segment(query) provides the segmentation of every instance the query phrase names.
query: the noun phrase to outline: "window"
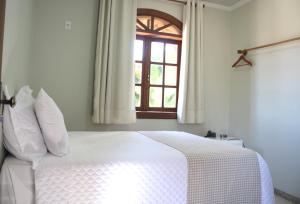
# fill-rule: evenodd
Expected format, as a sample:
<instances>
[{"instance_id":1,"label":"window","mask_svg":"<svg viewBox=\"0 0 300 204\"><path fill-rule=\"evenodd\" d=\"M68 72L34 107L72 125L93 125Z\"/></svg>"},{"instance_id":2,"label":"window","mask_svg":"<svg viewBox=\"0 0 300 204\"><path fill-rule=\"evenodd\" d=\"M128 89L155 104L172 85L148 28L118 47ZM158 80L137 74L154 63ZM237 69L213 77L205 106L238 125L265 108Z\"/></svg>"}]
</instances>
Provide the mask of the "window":
<instances>
[{"instance_id":1,"label":"window","mask_svg":"<svg viewBox=\"0 0 300 204\"><path fill-rule=\"evenodd\" d=\"M163 118L168 119L176 118L178 93L180 64L181 48L181 37L182 33L181 28L182 26L180 21L169 15L158 11L145 9L140 9L138 11L137 24L136 22L137 35L135 43L135 102L138 118Z\"/></svg>"}]
</instances>

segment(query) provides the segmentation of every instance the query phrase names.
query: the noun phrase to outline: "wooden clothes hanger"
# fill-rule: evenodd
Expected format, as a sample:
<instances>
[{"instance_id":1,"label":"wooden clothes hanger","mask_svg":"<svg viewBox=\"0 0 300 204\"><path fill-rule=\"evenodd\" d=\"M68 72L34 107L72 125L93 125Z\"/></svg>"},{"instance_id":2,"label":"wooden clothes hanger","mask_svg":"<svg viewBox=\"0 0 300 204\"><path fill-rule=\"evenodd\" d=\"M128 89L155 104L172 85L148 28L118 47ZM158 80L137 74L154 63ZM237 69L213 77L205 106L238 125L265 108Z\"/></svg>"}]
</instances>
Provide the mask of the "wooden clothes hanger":
<instances>
[{"instance_id":1,"label":"wooden clothes hanger","mask_svg":"<svg viewBox=\"0 0 300 204\"><path fill-rule=\"evenodd\" d=\"M246 58L245 56L247 55L247 51L243 51L239 53L242 55L238 58L238 60L231 66L235 68L243 66L251 66L253 65L252 62L247 59ZM241 64L239 63L243 61L243 62L245 63Z\"/></svg>"},{"instance_id":2,"label":"wooden clothes hanger","mask_svg":"<svg viewBox=\"0 0 300 204\"><path fill-rule=\"evenodd\" d=\"M236 67L235 68L242 66L246 66L248 65L252 66L252 63L248 60L247 60L245 56L246 56L248 51L252 51L265 48L272 47L278 45L279 45L296 41L298 41L300 40L300 36L299 36L297 37L296 37L289 39L273 43L267 44L260 46L246 49L242 50L238 50L238 54L241 54L240 58L238 59L236 63L234 63L232 67ZM245 64L238 65L242 61L246 62L245 63Z\"/></svg>"}]
</instances>

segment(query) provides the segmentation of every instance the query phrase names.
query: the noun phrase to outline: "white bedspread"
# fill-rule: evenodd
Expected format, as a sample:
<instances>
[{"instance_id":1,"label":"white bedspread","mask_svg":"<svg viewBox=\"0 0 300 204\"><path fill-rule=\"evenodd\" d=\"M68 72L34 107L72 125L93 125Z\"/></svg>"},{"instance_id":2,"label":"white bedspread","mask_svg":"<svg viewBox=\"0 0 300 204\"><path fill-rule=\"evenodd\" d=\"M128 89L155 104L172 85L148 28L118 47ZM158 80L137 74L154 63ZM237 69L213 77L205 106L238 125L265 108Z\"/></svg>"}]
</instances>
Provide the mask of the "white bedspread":
<instances>
[{"instance_id":1,"label":"white bedspread","mask_svg":"<svg viewBox=\"0 0 300 204\"><path fill-rule=\"evenodd\" d=\"M267 167L260 156L254 151L219 141L208 139L183 132L165 131L141 131L140 133L157 141L172 147L184 153L188 162L188 190L187 203L192 204L221 204L225 203L232 204L257 204L266 203L270 204L274 203L274 194L269 190L266 195L265 189L273 189L272 182L267 183L268 187L262 186L261 181L269 178L261 172L261 165L267 171Z\"/></svg>"},{"instance_id":2,"label":"white bedspread","mask_svg":"<svg viewBox=\"0 0 300 204\"><path fill-rule=\"evenodd\" d=\"M187 166L186 159L183 154L172 148L148 138L136 132L111 132L91 133L72 133L70 141L70 154L62 158L58 158L50 155L44 158L37 167L35 171L35 178L36 200L37 204L95 203L118 204L122 203L126 204L155 203L186 203L187 187Z\"/></svg>"},{"instance_id":3,"label":"white bedspread","mask_svg":"<svg viewBox=\"0 0 300 204\"><path fill-rule=\"evenodd\" d=\"M1 170L0 183L0 204L34 204L34 184L32 167L30 162L23 161L16 158L12 156L8 156L5 161Z\"/></svg>"},{"instance_id":4,"label":"white bedspread","mask_svg":"<svg viewBox=\"0 0 300 204\"><path fill-rule=\"evenodd\" d=\"M128 203L132 204L137 203L187 203L188 187L187 158L179 151L166 145L153 141L153 140L135 132L103 132L99 133L91 132L70 132L70 138L71 148L68 157L60 158L49 155L42 161L35 171L35 182L33 177L34 175L29 163L21 161L11 157L7 157L1 172L1 179L0 203L7 204L31 204L35 203L32 199L36 197L37 203ZM261 197L261 204L274 204L274 198L272 181L268 167L264 160L257 154L260 169ZM34 188L34 181L36 186L36 191Z\"/></svg>"}]
</instances>

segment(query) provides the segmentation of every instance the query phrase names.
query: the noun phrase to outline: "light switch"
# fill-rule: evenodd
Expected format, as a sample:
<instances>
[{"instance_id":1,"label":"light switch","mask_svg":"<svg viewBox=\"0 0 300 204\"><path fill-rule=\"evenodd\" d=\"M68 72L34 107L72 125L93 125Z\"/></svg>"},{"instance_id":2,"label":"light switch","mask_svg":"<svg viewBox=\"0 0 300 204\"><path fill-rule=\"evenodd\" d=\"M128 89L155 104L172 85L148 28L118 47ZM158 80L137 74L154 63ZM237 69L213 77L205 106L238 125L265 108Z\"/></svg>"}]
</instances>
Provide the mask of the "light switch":
<instances>
[{"instance_id":1,"label":"light switch","mask_svg":"<svg viewBox=\"0 0 300 204\"><path fill-rule=\"evenodd\" d=\"M65 23L65 30L71 30L72 26L72 21L66 20Z\"/></svg>"}]
</instances>

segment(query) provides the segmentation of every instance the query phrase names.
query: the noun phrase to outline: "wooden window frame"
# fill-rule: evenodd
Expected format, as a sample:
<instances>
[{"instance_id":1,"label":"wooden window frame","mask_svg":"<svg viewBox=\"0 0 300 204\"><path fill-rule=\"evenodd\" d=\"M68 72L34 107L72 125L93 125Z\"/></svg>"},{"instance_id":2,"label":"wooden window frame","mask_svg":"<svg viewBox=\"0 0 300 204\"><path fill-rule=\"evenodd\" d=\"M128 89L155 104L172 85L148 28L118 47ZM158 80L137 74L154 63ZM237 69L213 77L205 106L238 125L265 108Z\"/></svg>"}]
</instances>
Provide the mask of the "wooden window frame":
<instances>
[{"instance_id":1,"label":"wooden window frame","mask_svg":"<svg viewBox=\"0 0 300 204\"><path fill-rule=\"evenodd\" d=\"M137 114L137 118L150 119L176 119L177 117L178 94L179 88L179 82L181 57L181 35L175 35L164 33L157 32L152 30L145 31L139 31L137 28L137 33L136 40L143 40L143 57L142 61L134 61L142 64L142 79L141 84L136 84L136 86L141 86L141 106L136 108ZM153 22L154 17L158 17L167 21L171 24L174 25L182 31L182 23L178 20L172 16L155 10L149 9L138 9L138 15L145 16L151 16ZM149 93L150 87L162 87L162 108L153 108L149 107ZM151 64L158 64L163 66L163 81L162 85L150 85L150 68ZM160 42L164 43L164 54L163 63L151 62L151 42ZM164 108L164 88L176 88L176 108ZM165 44L177 44L177 64L166 63L165 60ZM165 85L165 66L169 66L168 65L177 67L177 73L176 86L171 86Z\"/></svg>"},{"instance_id":2,"label":"wooden window frame","mask_svg":"<svg viewBox=\"0 0 300 204\"><path fill-rule=\"evenodd\" d=\"M182 35L179 35L167 33L161 33L160 30L154 30L154 24L153 26L154 18L156 17L160 18L169 22L170 24L175 26L181 31L182 31L183 23L171 15L164 13L163 12L151 9L138 9L137 12L137 16L147 16L151 17L151 29L145 28L145 30L139 29L137 29L137 35L140 36L147 36L161 38L172 39L176 40L181 41L182 37Z\"/></svg>"}]
</instances>

